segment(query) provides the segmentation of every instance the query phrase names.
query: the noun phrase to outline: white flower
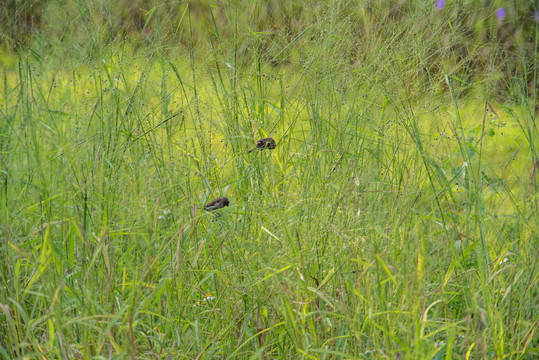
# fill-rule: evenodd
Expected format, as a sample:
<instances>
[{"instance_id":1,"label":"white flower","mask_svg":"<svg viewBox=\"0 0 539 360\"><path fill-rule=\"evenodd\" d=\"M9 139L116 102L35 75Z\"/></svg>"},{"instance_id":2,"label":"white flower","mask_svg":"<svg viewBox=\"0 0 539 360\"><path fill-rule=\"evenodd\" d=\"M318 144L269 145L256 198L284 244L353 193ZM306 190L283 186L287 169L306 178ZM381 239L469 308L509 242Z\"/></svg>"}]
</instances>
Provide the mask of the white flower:
<instances>
[{"instance_id":1,"label":"white flower","mask_svg":"<svg viewBox=\"0 0 539 360\"><path fill-rule=\"evenodd\" d=\"M165 216L164 215L160 215L159 217L158 215L158 220L164 220L165 218Z\"/></svg>"},{"instance_id":2,"label":"white flower","mask_svg":"<svg viewBox=\"0 0 539 360\"><path fill-rule=\"evenodd\" d=\"M445 340L438 339L436 340L435 341L435 347L437 348L443 346L445 344Z\"/></svg>"},{"instance_id":3,"label":"white flower","mask_svg":"<svg viewBox=\"0 0 539 360\"><path fill-rule=\"evenodd\" d=\"M163 215L167 215L171 213L171 211L168 207L167 209L165 209L163 213L165 214Z\"/></svg>"},{"instance_id":4,"label":"white flower","mask_svg":"<svg viewBox=\"0 0 539 360\"><path fill-rule=\"evenodd\" d=\"M215 296L212 295L212 294L208 294L204 296L202 301L204 302L209 301L215 300Z\"/></svg>"}]
</instances>

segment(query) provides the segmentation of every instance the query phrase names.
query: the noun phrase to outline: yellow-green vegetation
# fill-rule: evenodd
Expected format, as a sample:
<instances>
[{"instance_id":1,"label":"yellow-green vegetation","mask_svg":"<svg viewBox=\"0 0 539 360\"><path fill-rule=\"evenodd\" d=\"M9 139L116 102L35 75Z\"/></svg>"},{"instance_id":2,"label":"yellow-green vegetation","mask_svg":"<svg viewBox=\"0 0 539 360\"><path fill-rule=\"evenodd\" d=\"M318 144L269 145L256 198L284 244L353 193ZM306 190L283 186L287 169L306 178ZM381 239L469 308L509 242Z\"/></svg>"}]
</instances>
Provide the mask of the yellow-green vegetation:
<instances>
[{"instance_id":1,"label":"yellow-green vegetation","mask_svg":"<svg viewBox=\"0 0 539 360\"><path fill-rule=\"evenodd\" d=\"M1 8L0 151L0 352L1 358L306 359L532 359L539 357L539 279L537 77L539 18L534 4L493 4L475 1L230 1L28 1L9 1ZM217 210L221 217L203 211L204 204L220 195L230 198L230 206ZM258 139L270 136L278 142L275 150L247 152Z\"/></svg>"}]
</instances>

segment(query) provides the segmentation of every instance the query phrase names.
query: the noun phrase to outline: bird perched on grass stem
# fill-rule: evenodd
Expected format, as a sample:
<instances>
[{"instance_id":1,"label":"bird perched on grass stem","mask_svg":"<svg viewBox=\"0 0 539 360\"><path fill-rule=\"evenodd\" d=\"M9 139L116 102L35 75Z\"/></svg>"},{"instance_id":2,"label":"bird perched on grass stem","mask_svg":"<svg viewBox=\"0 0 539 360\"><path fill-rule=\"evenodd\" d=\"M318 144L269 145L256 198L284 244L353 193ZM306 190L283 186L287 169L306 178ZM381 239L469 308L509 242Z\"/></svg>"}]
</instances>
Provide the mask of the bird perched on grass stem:
<instances>
[{"instance_id":1,"label":"bird perched on grass stem","mask_svg":"<svg viewBox=\"0 0 539 360\"><path fill-rule=\"evenodd\" d=\"M257 141L255 146L248 151L248 154L256 149L260 150L271 149L275 149L276 145L276 143L274 139L270 137L266 137L268 138L264 138Z\"/></svg>"},{"instance_id":2,"label":"bird perched on grass stem","mask_svg":"<svg viewBox=\"0 0 539 360\"><path fill-rule=\"evenodd\" d=\"M204 210L210 212L229 206L229 199L226 197L220 197L211 201L204 206ZM214 215L218 217L221 216L217 213L213 213L216 214Z\"/></svg>"}]
</instances>

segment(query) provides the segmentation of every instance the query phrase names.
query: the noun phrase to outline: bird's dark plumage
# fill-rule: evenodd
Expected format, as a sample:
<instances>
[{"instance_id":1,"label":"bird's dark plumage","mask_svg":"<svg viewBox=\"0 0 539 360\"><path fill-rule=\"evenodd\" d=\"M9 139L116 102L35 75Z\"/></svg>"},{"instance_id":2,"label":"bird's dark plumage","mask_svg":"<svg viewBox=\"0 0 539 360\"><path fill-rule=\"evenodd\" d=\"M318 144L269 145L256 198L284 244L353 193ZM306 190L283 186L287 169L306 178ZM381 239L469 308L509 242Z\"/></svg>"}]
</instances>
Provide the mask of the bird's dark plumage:
<instances>
[{"instance_id":1,"label":"bird's dark plumage","mask_svg":"<svg viewBox=\"0 0 539 360\"><path fill-rule=\"evenodd\" d=\"M226 206L229 206L229 199L226 197L220 197L211 201L204 206L204 210L209 211L214 211L222 208Z\"/></svg>"},{"instance_id":2,"label":"bird's dark plumage","mask_svg":"<svg viewBox=\"0 0 539 360\"><path fill-rule=\"evenodd\" d=\"M255 146L247 152L249 153L256 149L262 150L269 149L275 149L276 147L276 143L274 139L270 137L266 137L268 138L264 138L257 141Z\"/></svg>"}]
</instances>

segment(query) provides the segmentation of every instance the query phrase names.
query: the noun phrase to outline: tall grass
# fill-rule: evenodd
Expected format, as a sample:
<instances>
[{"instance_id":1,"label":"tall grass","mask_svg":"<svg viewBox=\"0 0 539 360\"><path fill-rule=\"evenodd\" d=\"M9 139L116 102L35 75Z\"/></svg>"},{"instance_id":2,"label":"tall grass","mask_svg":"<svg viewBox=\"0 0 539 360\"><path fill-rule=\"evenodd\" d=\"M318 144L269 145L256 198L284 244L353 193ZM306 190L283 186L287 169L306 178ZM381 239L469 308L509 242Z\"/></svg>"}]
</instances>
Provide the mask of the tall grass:
<instances>
[{"instance_id":1,"label":"tall grass","mask_svg":"<svg viewBox=\"0 0 539 360\"><path fill-rule=\"evenodd\" d=\"M448 3L442 11L420 1L359 3L339 1L308 6L293 2L236 2L200 5L171 2L92 3L44 1L38 28L2 60L0 163L2 177L1 230L0 354L5 358L321 358L325 359L378 358L401 359L500 358L534 359L538 354L538 256L536 86L537 23L493 19L494 9L474 2ZM512 50L490 36L510 23L529 32L516 35ZM207 201L218 196L228 196L232 204L217 218L200 210ZM278 140L275 151L246 153L256 140L269 135ZM462 13L476 5L480 15ZM133 21L138 30L122 24Z\"/></svg>"}]
</instances>

